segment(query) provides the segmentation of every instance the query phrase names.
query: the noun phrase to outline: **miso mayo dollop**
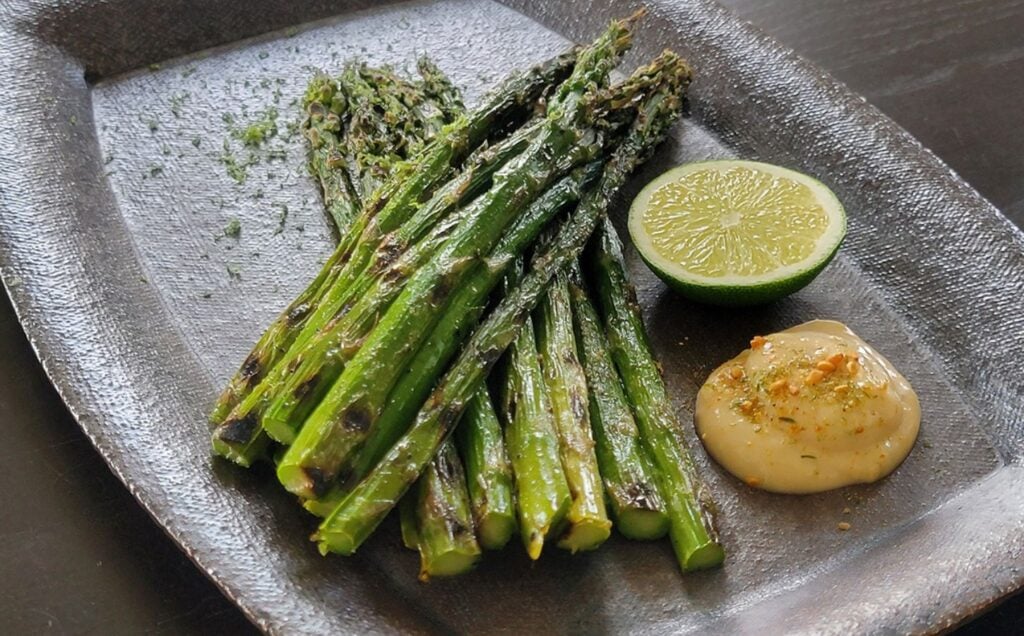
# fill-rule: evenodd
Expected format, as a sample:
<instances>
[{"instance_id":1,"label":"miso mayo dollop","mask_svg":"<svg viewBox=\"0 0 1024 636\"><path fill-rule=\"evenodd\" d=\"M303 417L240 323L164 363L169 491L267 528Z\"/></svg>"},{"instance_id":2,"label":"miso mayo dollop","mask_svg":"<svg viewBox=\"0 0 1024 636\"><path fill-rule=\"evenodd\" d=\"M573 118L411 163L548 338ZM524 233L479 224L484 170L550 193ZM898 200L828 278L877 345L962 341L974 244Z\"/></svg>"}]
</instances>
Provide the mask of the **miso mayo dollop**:
<instances>
[{"instance_id":1,"label":"miso mayo dollop","mask_svg":"<svg viewBox=\"0 0 1024 636\"><path fill-rule=\"evenodd\" d=\"M919 400L907 380L880 354L840 322L817 320L750 341L752 346L714 371L697 394L695 417L698 434L711 456L729 471L751 486L779 493L814 493L852 484L876 481L892 472L908 454L917 437L921 418Z\"/></svg>"}]
</instances>

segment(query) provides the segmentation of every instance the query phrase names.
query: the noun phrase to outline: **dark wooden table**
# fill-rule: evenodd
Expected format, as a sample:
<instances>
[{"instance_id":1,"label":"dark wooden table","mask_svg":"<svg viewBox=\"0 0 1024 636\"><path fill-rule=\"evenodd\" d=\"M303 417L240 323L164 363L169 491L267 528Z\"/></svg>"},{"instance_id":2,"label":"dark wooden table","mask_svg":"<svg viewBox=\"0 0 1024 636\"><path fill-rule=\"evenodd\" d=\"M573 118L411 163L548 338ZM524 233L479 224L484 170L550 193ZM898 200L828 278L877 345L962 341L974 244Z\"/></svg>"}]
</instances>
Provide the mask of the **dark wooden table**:
<instances>
[{"instance_id":1,"label":"dark wooden table","mask_svg":"<svg viewBox=\"0 0 1024 636\"><path fill-rule=\"evenodd\" d=\"M42 372L5 297L0 302L0 415L5 437L0 460L0 633L246 633L254 630L154 524L109 470L75 423ZM723 0L727 6L839 78L909 130L1021 227L1024 221L1024 0ZM1015 597L960 630L964 633L1024 633L1024 596Z\"/></svg>"}]
</instances>

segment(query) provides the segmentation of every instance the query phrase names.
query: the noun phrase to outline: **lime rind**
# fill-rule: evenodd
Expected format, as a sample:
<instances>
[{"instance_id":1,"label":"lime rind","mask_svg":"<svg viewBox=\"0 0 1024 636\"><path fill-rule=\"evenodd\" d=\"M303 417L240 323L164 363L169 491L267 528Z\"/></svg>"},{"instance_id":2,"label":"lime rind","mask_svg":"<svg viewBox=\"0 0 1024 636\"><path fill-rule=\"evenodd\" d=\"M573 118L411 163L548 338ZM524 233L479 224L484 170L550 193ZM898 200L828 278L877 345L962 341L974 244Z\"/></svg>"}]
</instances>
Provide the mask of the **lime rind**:
<instances>
[{"instance_id":1,"label":"lime rind","mask_svg":"<svg viewBox=\"0 0 1024 636\"><path fill-rule=\"evenodd\" d=\"M738 306L767 303L794 292L809 284L833 258L846 233L846 216L840 201L824 184L804 174L766 163L734 160L689 163L666 172L643 188L632 204L629 215L629 233L642 258L667 284L691 299L710 304ZM742 214L730 214L729 204L748 214L756 208L763 217L751 228L743 228ZM698 196L681 196L685 189L672 190L679 183L688 183L699 190ZM736 230L704 227L719 214L723 224L737 225ZM779 189L781 194L773 200L771 189ZM735 261L737 252L748 262ZM746 269L748 273L735 273L734 269Z\"/></svg>"}]
</instances>

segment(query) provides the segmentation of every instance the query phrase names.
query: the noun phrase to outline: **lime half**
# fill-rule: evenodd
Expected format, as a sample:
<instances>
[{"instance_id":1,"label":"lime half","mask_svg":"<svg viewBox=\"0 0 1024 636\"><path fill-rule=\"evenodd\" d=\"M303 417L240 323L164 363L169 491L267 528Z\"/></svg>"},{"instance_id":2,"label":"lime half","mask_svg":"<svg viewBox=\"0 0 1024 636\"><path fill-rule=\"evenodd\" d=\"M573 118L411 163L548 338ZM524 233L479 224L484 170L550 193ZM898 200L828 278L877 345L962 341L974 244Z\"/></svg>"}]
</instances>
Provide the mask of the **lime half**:
<instances>
[{"instance_id":1,"label":"lime half","mask_svg":"<svg viewBox=\"0 0 1024 636\"><path fill-rule=\"evenodd\" d=\"M824 184L806 175L774 165L752 161L726 160L686 164L668 171L648 184L636 197L629 212L629 233L642 258L663 280L685 296L705 303L732 306L766 303L797 291L808 284L832 259L846 233L846 217L841 203Z\"/></svg>"}]
</instances>

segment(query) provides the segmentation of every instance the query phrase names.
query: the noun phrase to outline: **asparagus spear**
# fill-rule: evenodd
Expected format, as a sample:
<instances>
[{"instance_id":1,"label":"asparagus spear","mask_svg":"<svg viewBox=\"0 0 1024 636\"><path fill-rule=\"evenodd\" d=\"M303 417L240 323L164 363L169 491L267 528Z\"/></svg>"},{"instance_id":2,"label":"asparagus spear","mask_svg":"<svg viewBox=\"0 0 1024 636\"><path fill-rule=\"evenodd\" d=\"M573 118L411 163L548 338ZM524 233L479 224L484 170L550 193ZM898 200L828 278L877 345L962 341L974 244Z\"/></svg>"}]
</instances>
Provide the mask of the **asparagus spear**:
<instances>
[{"instance_id":1,"label":"asparagus spear","mask_svg":"<svg viewBox=\"0 0 1024 636\"><path fill-rule=\"evenodd\" d=\"M467 485L479 542L484 549L495 550L503 548L516 528L515 508L513 494L513 473L504 442L501 427L486 387L480 387L468 404L458 430L457 445L463 459L467 478Z\"/></svg>"},{"instance_id":2,"label":"asparagus spear","mask_svg":"<svg viewBox=\"0 0 1024 636\"><path fill-rule=\"evenodd\" d=\"M669 515L671 541L681 568L685 571L719 565L725 557L713 520L714 505L704 485L697 475L682 433L682 427L667 395L663 379L648 342L634 288L628 281L618 238L610 222L605 221L592 239L585 262L598 296L613 358L625 385L646 450L653 461Z\"/></svg>"},{"instance_id":3,"label":"asparagus spear","mask_svg":"<svg viewBox=\"0 0 1024 636\"><path fill-rule=\"evenodd\" d=\"M539 559L547 537L559 535L572 501L569 487L559 454L559 443L549 395L540 366L533 325L527 321L508 351L502 387L502 414L504 421L504 437L513 468L520 534L528 555L533 560ZM512 287L518 277L517 266L509 275L505 283L506 290Z\"/></svg>"},{"instance_id":4,"label":"asparagus spear","mask_svg":"<svg viewBox=\"0 0 1024 636\"><path fill-rule=\"evenodd\" d=\"M559 452L572 498L572 503L567 515L568 526L558 545L573 552L596 549L609 537L611 526L605 509L604 494L590 424L587 381L577 353L568 281L564 272L559 272L552 281L551 286L534 315L545 382L550 398L558 439Z\"/></svg>"},{"instance_id":5,"label":"asparagus spear","mask_svg":"<svg viewBox=\"0 0 1024 636\"><path fill-rule=\"evenodd\" d=\"M414 538L421 557L420 581L426 581L433 577L441 577L461 574L473 568L481 556L481 549L475 536L470 502L463 467L453 444L449 440L441 448L418 483L414 501L415 531L408 536Z\"/></svg>"},{"instance_id":6,"label":"asparagus spear","mask_svg":"<svg viewBox=\"0 0 1024 636\"><path fill-rule=\"evenodd\" d=\"M663 501L641 446L639 433L620 381L608 351L608 344L600 322L580 281L575 263L571 273L570 289L576 334L589 388L591 422L597 444L597 456L606 491L619 531L625 536L635 539L656 539L667 533L669 523Z\"/></svg>"},{"instance_id":7,"label":"asparagus spear","mask_svg":"<svg viewBox=\"0 0 1024 636\"><path fill-rule=\"evenodd\" d=\"M610 71L632 41L627 23L614 21L605 34L580 54L575 70L549 103L549 113L540 133L527 150L496 178L491 190L473 203L474 212L434 258L416 272L307 421L276 470L279 480L288 490L304 498L323 493L327 485L350 462L352 454L365 441L401 371L420 346L453 294L477 266L481 255L489 252L513 218L562 174L599 154L604 139L588 120L592 115L582 102L606 80Z\"/></svg>"},{"instance_id":8,"label":"asparagus spear","mask_svg":"<svg viewBox=\"0 0 1024 636\"><path fill-rule=\"evenodd\" d=\"M233 407L240 402L297 338L297 326L307 335L315 333L339 310L335 303L323 302L342 269L349 266L359 270L379 243L378 239L411 215L425 195L429 194L452 166L457 164L485 138L496 124L519 116L545 89L565 76L574 65L576 52L569 52L511 78L485 99L482 106L452 124L448 130L420 153L414 161L400 167L365 205L342 238L340 244L312 284L275 322L256 346L219 400L211 419L220 424ZM240 441L247 431L258 437L260 430L256 418L241 418L235 425L234 444L218 448L215 441L215 452L226 455L245 465L251 460ZM370 232L366 242L360 240L368 227Z\"/></svg>"},{"instance_id":9,"label":"asparagus spear","mask_svg":"<svg viewBox=\"0 0 1024 636\"><path fill-rule=\"evenodd\" d=\"M531 270L479 327L418 414L414 423L369 475L352 490L320 526L314 537L322 553L353 554L372 532L427 465L456 424L463 409L495 362L514 339L554 275L577 258L587 239L606 212L610 201L636 166L647 158L677 118L681 105L681 90L690 73L680 60L675 73L668 74L663 88L644 101L630 133L609 162L599 183L583 200L573 216L562 227L552 245L534 259Z\"/></svg>"}]
</instances>

